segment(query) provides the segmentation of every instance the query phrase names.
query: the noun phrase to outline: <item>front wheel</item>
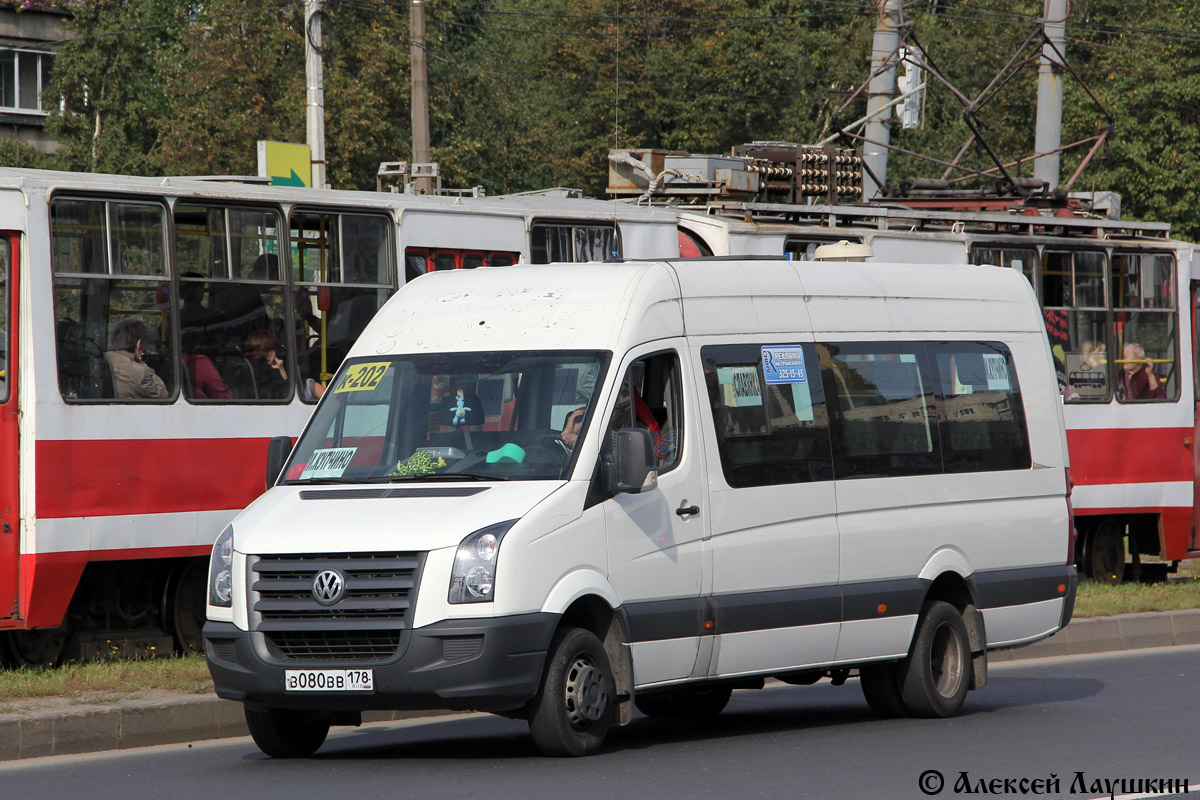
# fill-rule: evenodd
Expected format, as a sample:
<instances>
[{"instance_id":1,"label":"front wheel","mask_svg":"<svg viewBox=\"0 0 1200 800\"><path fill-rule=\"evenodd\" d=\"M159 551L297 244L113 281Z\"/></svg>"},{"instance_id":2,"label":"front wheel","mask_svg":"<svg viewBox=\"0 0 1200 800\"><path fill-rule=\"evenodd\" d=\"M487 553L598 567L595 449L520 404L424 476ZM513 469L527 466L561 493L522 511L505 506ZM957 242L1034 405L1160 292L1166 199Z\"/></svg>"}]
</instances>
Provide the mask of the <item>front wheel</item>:
<instances>
[{"instance_id":1,"label":"front wheel","mask_svg":"<svg viewBox=\"0 0 1200 800\"><path fill-rule=\"evenodd\" d=\"M970 654L968 633L960 611L944 601L934 601L927 604L922 612L910 655L900 666L898 677L904 705L910 715L918 717L950 717L961 709L969 686Z\"/></svg>"},{"instance_id":2,"label":"front wheel","mask_svg":"<svg viewBox=\"0 0 1200 800\"><path fill-rule=\"evenodd\" d=\"M579 756L592 754L600 748L611 725L615 698L615 685L608 657L600 640L588 630L577 628L568 628L556 632L549 649L541 687L529 706L529 725L534 742L543 754L555 756Z\"/></svg>"},{"instance_id":3,"label":"front wheel","mask_svg":"<svg viewBox=\"0 0 1200 800\"><path fill-rule=\"evenodd\" d=\"M306 757L316 752L326 739L330 726L328 719L310 712L280 709L252 710L246 707L245 714L248 727L255 743L264 754L278 758Z\"/></svg>"}]
</instances>

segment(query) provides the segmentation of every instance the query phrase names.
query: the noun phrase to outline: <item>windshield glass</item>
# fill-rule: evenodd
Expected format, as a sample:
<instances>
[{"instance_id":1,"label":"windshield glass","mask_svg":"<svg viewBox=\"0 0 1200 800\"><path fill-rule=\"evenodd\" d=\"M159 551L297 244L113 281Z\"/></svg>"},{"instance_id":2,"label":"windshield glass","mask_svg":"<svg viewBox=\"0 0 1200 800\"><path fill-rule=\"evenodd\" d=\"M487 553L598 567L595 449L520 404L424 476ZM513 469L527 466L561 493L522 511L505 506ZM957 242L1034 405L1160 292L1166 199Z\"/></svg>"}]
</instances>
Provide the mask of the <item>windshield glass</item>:
<instances>
[{"instance_id":1,"label":"windshield glass","mask_svg":"<svg viewBox=\"0 0 1200 800\"><path fill-rule=\"evenodd\" d=\"M350 360L325 396L310 425L296 447L285 474L285 483L350 483L419 480L554 480L567 478L573 463L576 437L581 439L611 354L599 351L541 352L446 353L366 358Z\"/></svg>"}]
</instances>

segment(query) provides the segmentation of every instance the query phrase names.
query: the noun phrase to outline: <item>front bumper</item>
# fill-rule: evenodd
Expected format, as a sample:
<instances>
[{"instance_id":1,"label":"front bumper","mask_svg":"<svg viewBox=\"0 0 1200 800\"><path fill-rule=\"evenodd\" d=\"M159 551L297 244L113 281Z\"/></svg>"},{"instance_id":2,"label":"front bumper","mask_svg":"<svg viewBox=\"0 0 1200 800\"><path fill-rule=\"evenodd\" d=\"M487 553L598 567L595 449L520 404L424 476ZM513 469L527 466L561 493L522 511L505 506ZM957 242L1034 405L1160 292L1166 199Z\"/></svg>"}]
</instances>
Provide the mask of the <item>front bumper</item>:
<instances>
[{"instance_id":1,"label":"front bumper","mask_svg":"<svg viewBox=\"0 0 1200 800\"><path fill-rule=\"evenodd\" d=\"M229 623L208 621L204 628L205 652L218 696L262 708L286 708L325 711L432 709L507 711L521 708L535 694L540 684L547 650L559 619L558 615L539 613L498 618L444 621L415 630L403 630L397 655L389 659L369 662L286 661L273 656L262 633L244 631ZM371 668L374 672L374 692L287 692L284 687L284 674L287 669L345 669Z\"/></svg>"}]
</instances>

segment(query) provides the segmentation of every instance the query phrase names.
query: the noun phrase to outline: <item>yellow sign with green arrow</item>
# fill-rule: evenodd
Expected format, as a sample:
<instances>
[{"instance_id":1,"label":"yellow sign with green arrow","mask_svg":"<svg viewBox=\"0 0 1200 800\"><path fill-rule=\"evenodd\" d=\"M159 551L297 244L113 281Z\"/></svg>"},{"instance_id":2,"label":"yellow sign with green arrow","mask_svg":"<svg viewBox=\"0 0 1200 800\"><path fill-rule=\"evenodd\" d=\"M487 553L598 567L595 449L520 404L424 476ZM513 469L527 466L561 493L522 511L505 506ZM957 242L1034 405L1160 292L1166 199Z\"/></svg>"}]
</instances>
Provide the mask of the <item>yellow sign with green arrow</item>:
<instances>
[{"instance_id":1,"label":"yellow sign with green arrow","mask_svg":"<svg viewBox=\"0 0 1200 800\"><path fill-rule=\"evenodd\" d=\"M309 145L258 140L258 177L270 178L272 185L307 187L311 185L311 151Z\"/></svg>"}]
</instances>

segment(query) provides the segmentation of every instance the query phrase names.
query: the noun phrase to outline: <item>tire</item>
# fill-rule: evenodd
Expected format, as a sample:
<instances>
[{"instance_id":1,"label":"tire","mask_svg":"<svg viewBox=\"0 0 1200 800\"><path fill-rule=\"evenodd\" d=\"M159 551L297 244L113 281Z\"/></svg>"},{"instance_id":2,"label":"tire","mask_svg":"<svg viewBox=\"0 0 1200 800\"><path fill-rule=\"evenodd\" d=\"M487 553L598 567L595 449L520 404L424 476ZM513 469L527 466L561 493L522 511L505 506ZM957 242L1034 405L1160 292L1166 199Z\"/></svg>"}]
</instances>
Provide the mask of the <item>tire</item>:
<instances>
[{"instance_id":1,"label":"tire","mask_svg":"<svg viewBox=\"0 0 1200 800\"><path fill-rule=\"evenodd\" d=\"M904 705L910 715L917 717L948 717L957 714L963 705L970 681L971 659L968 634L961 613L949 603L934 601L926 604L922 612L910 654L898 669L899 684Z\"/></svg>"},{"instance_id":2,"label":"tire","mask_svg":"<svg viewBox=\"0 0 1200 800\"><path fill-rule=\"evenodd\" d=\"M866 664L860 668L860 684L867 703L876 716L886 719L904 717L908 713L903 699L900 685L897 662Z\"/></svg>"},{"instance_id":3,"label":"tire","mask_svg":"<svg viewBox=\"0 0 1200 800\"><path fill-rule=\"evenodd\" d=\"M254 710L245 708L245 718L254 742L264 754L277 758L307 757L316 752L326 739L330 726L329 720L310 712L278 709Z\"/></svg>"},{"instance_id":4,"label":"tire","mask_svg":"<svg viewBox=\"0 0 1200 800\"><path fill-rule=\"evenodd\" d=\"M700 686L683 687L642 695L635 695L635 705L640 712L649 717L698 719L712 717L718 715L728 703L733 690L727 686Z\"/></svg>"},{"instance_id":5,"label":"tire","mask_svg":"<svg viewBox=\"0 0 1200 800\"><path fill-rule=\"evenodd\" d=\"M615 685L609 660L600 640L588 630L567 627L556 632L549 649L541 686L529 706L529 727L536 746L543 754L553 756L584 756L596 752L602 745L612 722L615 699Z\"/></svg>"},{"instance_id":6,"label":"tire","mask_svg":"<svg viewBox=\"0 0 1200 800\"><path fill-rule=\"evenodd\" d=\"M1097 582L1111 585L1120 583L1124 576L1125 546L1123 532L1114 519L1104 519L1089 532L1085 541L1083 551L1083 570L1088 577Z\"/></svg>"}]
</instances>

